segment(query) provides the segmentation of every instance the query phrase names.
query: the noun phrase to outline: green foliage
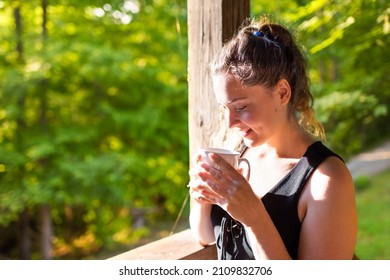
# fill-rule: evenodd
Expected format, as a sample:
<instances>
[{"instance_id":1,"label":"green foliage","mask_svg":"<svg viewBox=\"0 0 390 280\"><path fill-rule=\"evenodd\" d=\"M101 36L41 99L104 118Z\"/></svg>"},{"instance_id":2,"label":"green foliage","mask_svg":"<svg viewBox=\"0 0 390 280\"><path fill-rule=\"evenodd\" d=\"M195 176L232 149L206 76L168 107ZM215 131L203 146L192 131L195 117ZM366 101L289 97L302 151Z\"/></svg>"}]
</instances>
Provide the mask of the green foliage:
<instances>
[{"instance_id":1,"label":"green foliage","mask_svg":"<svg viewBox=\"0 0 390 280\"><path fill-rule=\"evenodd\" d=\"M366 95L360 91L354 92L333 92L317 99L315 108L319 119L325 126L325 128L331 138L331 147L346 156L353 155L356 151L360 151L365 147L361 146L368 140L366 136L368 131L368 127L380 117L386 116L387 112L386 106L381 104L378 97L370 95ZM355 126L359 123L359 127Z\"/></svg>"},{"instance_id":2,"label":"green foliage","mask_svg":"<svg viewBox=\"0 0 390 280\"><path fill-rule=\"evenodd\" d=\"M132 235L140 235L132 230L132 212L120 210L144 207L154 208L158 201L159 213L174 220L184 198L183 187L187 181L188 157L186 47L186 1L110 1L110 5L103 1L48 0L46 36L42 28L42 8L38 1L0 1L1 34L0 57L0 126L0 225L8 226L18 219L18 214L25 209L32 211L41 205L48 204L52 205L57 244L64 246L61 225L65 217L64 209L83 208L84 238L75 236L100 248L114 246L116 233L128 229L122 240L134 240ZM15 9L19 9L21 26L18 30L15 16ZM18 42L22 43L21 48L17 48Z\"/></svg>"},{"instance_id":3,"label":"green foliage","mask_svg":"<svg viewBox=\"0 0 390 280\"><path fill-rule=\"evenodd\" d=\"M355 188L357 192L362 191L368 189L371 185L372 183L369 176L364 175L362 176L358 176L358 177L354 179Z\"/></svg>"},{"instance_id":4,"label":"green foliage","mask_svg":"<svg viewBox=\"0 0 390 280\"><path fill-rule=\"evenodd\" d=\"M356 197L359 221L358 219L358 236L357 240L356 253L359 258L365 260L390 260L390 247L388 247L390 234L390 221L388 213L389 213L390 197L388 191L388 183L390 180L390 169L370 178L368 188L359 188Z\"/></svg>"}]
</instances>

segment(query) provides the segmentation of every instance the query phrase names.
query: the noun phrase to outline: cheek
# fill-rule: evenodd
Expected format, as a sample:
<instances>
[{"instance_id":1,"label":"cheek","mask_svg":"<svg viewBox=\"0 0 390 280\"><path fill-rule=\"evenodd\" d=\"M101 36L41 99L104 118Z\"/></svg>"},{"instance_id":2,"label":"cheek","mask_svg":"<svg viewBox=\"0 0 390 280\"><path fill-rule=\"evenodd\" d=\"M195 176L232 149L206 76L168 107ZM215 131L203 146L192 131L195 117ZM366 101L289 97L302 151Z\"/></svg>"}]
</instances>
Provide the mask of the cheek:
<instances>
[{"instance_id":1,"label":"cheek","mask_svg":"<svg viewBox=\"0 0 390 280\"><path fill-rule=\"evenodd\" d=\"M256 120L256 114L255 114L248 112L241 112L239 115L240 120L245 123L249 123L248 124Z\"/></svg>"},{"instance_id":2,"label":"cheek","mask_svg":"<svg viewBox=\"0 0 390 280\"><path fill-rule=\"evenodd\" d=\"M268 110L257 111L246 112L242 112L240 115L240 120L250 126L256 127L258 125L262 126L265 124L273 124L275 120L275 113L274 109L269 108Z\"/></svg>"}]
</instances>

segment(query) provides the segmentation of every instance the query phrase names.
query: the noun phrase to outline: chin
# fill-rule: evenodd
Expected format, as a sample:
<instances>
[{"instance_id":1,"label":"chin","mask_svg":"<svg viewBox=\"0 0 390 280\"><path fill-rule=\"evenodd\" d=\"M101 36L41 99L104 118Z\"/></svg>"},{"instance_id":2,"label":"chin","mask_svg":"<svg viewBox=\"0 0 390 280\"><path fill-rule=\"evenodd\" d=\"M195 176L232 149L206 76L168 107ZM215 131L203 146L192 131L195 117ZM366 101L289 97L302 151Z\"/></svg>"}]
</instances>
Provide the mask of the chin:
<instances>
[{"instance_id":1,"label":"chin","mask_svg":"<svg viewBox=\"0 0 390 280\"><path fill-rule=\"evenodd\" d=\"M265 143L265 141L262 141L258 139L251 139L245 138L243 139L245 146L246 146L251 148L259 146Z\"/></svg>"},{"instance_id":2,"label":"chin","mask_svg":"<svg viewBox=\"0 0 390 280\"><path fill-rule=\"evenodd\" d=\"M244 140L243 138L245 146L250 147L254 147L259 145L255 143L257 142L251 139L244 138Z\"/></svg>"}]
</instances>

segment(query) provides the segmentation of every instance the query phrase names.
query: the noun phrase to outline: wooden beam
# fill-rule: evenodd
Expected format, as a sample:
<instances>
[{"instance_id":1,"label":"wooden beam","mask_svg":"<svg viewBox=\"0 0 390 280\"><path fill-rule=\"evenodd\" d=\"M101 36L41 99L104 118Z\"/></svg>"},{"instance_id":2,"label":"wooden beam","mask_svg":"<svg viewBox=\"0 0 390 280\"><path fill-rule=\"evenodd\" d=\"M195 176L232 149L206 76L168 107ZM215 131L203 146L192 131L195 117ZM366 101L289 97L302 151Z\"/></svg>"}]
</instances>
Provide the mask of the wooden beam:
<instances>
[{"instance_id":1,"label":"wooden beam","mask_svg":"<svg viewBox=\"0 0 390 280\"><path fill-rule=\"evenodd\" d=\"M188 57L188 74L189 96L188 102L189 118L190 162L192 163L192 155L202 147L207 146L215 146L232 148L232 143L236 143L235 141L231 142L226 140L235 136L227 130L226 122L223 117L219 112L215 99L209 71L209 64L217 51L222 47L223 43L234 35L243 21L249 17L249 0L188 0L188 42L189 46ZM236 141L239 138L234 137Z\"/></svg>"}]
</instances>

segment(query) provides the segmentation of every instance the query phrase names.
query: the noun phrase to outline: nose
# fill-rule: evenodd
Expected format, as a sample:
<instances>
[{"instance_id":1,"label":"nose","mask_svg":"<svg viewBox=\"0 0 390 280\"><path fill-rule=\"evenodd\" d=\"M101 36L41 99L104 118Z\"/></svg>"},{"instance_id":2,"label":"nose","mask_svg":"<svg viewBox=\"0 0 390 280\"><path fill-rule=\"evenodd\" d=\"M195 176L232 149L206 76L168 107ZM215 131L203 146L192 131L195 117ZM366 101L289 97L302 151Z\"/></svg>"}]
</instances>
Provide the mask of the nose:
<instances>
[{"instance_id":1,"label":"nose","mask_svg":"<svg viewBox=\"0 0 390 280\"><path fill-rule=\"evenodd\" d=\"M239 119L236 113L236 112L233 111L235 110L227 109L225 111L225 117L227 122L228 128L232 128L236 126L239 122Z\"/></svg>"}]
</instances>

